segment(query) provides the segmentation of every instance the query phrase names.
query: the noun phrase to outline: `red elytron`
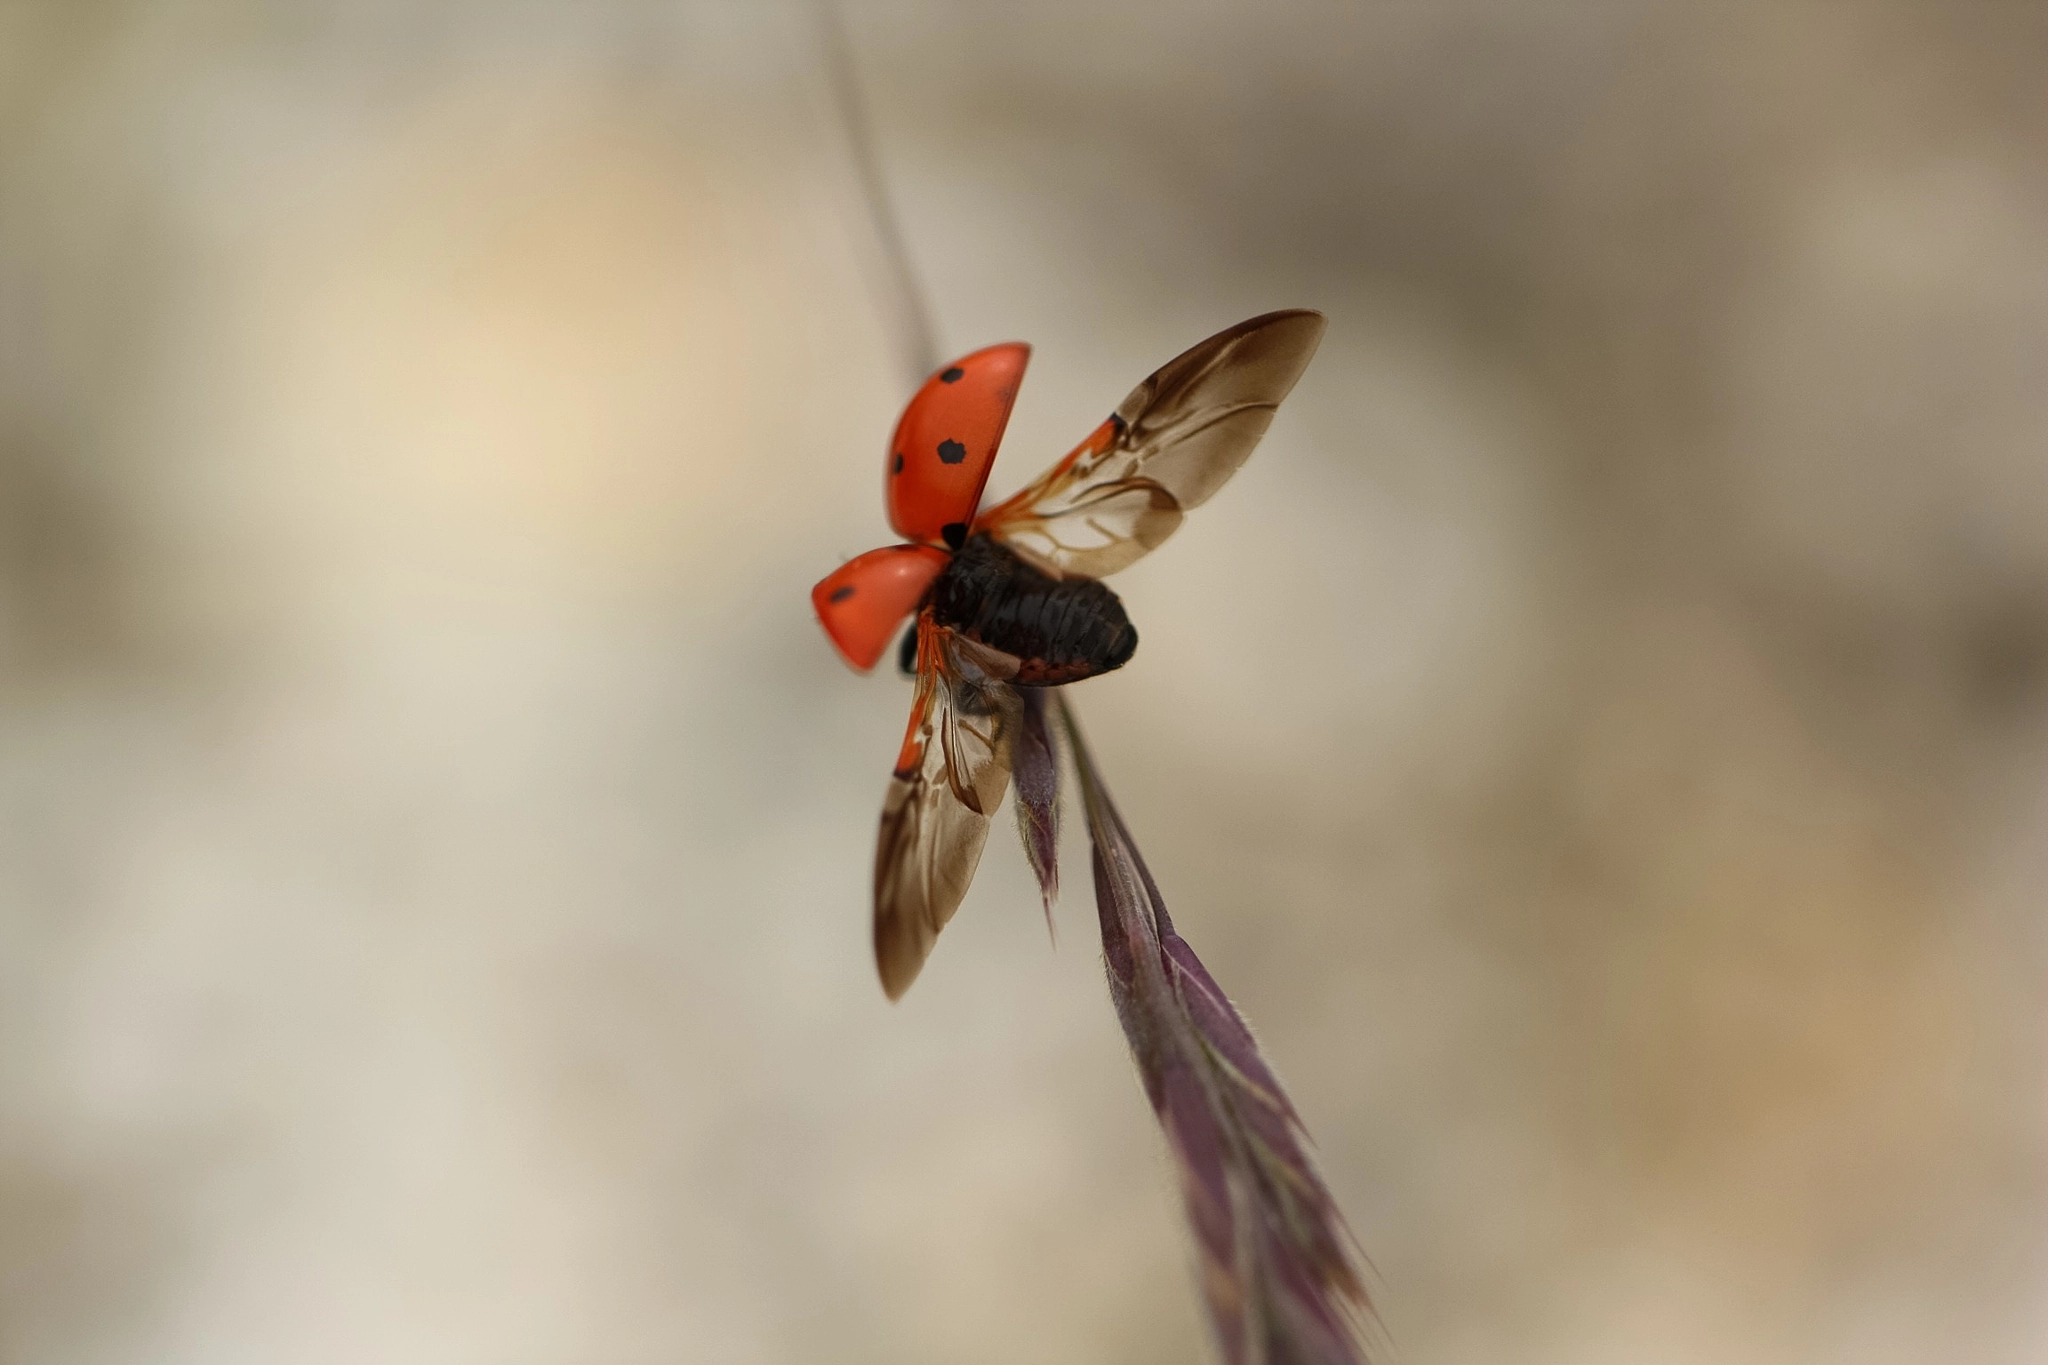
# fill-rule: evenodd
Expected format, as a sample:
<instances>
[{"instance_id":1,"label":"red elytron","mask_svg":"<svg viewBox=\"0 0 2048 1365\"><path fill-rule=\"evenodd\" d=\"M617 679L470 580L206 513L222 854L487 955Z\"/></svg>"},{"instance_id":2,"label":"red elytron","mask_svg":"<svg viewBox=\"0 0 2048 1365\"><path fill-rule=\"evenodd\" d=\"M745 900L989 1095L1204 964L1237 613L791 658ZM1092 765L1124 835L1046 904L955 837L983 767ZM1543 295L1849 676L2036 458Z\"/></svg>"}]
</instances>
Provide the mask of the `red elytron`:
<instances>
[{"instance_id":1,"label":"red elytron","mask_svg":"<svg viewBox=\"0 0 2048 1365\"><path fill-rule=\"evenodd\" d=\"M928 379L903 413L887 456L886 499L891 526L910 542L861 554L816 585L811 596L821 623L844 658L862 672L875 666L903 620L915 612L916 690L908 729L885 800L875 867L875 950L884 989L893 1000L908 988L969 887L993 815L1007 788L1022 703L1016 687L1060 685L1119 667L1131 656L1137 638L1115 594L1098 581L1157 547L1243 464L1314 353L1325 325L1321 313L1290 309L1250 319L1201 342L1150 376L1076 449L1011 499L975 514L1030 353L1020 342L992 346L963 357Z\"/></svg>"}]
</instances>

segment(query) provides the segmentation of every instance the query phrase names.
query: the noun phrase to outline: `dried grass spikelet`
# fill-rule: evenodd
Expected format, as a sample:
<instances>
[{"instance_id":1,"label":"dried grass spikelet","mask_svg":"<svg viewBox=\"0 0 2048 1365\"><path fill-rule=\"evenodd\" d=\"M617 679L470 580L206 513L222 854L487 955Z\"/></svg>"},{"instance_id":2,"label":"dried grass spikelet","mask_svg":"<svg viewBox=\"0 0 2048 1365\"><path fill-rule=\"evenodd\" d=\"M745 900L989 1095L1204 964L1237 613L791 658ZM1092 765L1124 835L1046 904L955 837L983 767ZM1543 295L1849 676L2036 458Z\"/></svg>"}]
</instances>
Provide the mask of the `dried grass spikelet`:
<instances>
[{"instance_id":1,"label":"dried grass spikelet","mask_svg":"<svg viewBox=\"0 0 2048 1365\"><path fill-rule=\"evenodd\" d=\"M1092 846L1096 898L1110 992L1143 1084L1176 1162L1185 1211L1198 1252L1200 1284L1212 1328L1228 1365L1362 1365L1371 1312L1354 1241L1306 1149L1308 1134L1241 1016L1174 926L1131 834L1114 806L1064 698L1031 697L1025 709L1020 756L1037 742L1043 755L1035 784L1018 783L1020 828L1049 905L1057 887L1051 875L1059 765L1046 714L1055 705L1080 782Z\"/></svg>"}]
</instances>

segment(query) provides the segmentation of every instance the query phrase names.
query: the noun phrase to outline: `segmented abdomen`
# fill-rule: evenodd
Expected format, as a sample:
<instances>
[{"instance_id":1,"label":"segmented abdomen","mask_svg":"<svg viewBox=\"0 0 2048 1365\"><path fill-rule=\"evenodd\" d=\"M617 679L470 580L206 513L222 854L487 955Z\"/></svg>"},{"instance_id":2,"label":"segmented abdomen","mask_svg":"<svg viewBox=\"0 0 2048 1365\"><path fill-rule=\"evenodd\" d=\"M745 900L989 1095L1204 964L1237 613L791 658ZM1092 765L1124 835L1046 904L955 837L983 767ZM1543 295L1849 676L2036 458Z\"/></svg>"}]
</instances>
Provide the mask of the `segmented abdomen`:
<instances>
[{"instance_id":1,"label":"segmented abdomen","mask_svg":"<svg viewBox=\"0 0 2048 1365\"><path fill-rule=\"evenodd\" d=\"M932 602L938 622L1024 661L1015 682L1026 686L1049 686L1075 681L1120 667L1133 655L1138 637L1115 593L1095 579L1053 579L984 535L969 538L933 587Z\"/></svg>"}]
</instances>

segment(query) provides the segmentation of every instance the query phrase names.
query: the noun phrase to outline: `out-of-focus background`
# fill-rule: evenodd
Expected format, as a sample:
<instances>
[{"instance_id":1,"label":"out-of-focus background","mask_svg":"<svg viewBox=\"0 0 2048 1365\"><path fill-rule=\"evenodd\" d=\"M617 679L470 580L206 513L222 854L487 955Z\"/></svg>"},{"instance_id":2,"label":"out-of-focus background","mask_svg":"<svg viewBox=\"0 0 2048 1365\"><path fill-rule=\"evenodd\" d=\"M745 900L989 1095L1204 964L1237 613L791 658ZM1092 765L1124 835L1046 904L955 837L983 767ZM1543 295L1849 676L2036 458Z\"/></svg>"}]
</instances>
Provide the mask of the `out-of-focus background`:
<instances>
[{"instance_id":1,"label":"out-of-focus background","mask_svg":"<svg viewBox=\"0 0 2048 1365\"><path fill-rule=\"evenodd\" d=\"M808 585L887 535L879 498L884 438L906 391L813 9L802 3L8 3L0 9L0 1360L45 1365L278 1362L1183 1362L1205 1353L1171 1181L1104 993L1080 845L1054 951L1008 827L920 983L891 1008L868 959L868 858L907 687L845 672L809 618ZM1185 931L1262 1032L1367 1252L1395 1358L1421 1365L2039 1362L2048 1335L2048 9L1956 2L930 4L848 7L879 149L948 352L1019 337L1038 348L992 488L1007 492L1068 446L1149 369L1218 327L1278 306L1323 308L1329 337L1253 463L1168 546L1117 581L1145 642L1128 669L1075 690L1101 759Z\"/></svg>"}]
</instances>

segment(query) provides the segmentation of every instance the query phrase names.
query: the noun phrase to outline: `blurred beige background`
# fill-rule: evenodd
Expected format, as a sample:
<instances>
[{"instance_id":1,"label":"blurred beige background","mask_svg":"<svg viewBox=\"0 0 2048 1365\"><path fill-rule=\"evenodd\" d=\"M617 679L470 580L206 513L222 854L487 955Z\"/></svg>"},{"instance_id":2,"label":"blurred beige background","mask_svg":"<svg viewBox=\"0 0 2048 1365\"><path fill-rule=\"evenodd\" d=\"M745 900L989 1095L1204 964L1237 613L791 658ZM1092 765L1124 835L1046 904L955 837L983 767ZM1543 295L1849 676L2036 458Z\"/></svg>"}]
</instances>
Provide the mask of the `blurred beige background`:
<instances>
[{"instance_id":1,"label":"blurred beige background","mask_svg":"<svg viewBox=\"0 0 2048 1365\"><path fill-rule=\"evenodd\" d=\"M907 688L843 670L808 616L809 583L886 536L878 482L902 386L810 9L798 3L5 3L0 40L0 1361L31 1363L1184 1362L1205 1356L1169 1175L1105 998L1079 844L1054 952L1009 834L906 1002L884 1003L867 956L867 859ZM1145 640L1129 669L1076 690L1100 756L1186 932L1262 1032L1373 1262L1395 1358L1423 1365L2039 1362L2048 1346L2048 11L2035 2L1302 4L854 4L848 14L886 165L950 352L1015 336L1039 348L993 487L1025 481L1161 360L1244 315L1307 304L1331 315L1325 348L1252 465L1165 550L1117 581Z\"/></svg>"}]
</instances>

